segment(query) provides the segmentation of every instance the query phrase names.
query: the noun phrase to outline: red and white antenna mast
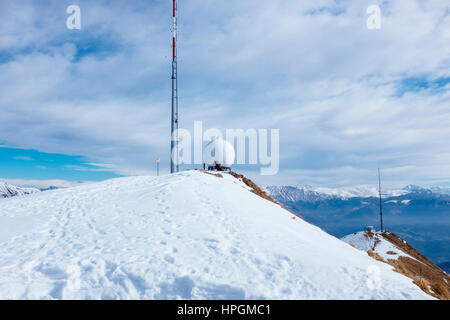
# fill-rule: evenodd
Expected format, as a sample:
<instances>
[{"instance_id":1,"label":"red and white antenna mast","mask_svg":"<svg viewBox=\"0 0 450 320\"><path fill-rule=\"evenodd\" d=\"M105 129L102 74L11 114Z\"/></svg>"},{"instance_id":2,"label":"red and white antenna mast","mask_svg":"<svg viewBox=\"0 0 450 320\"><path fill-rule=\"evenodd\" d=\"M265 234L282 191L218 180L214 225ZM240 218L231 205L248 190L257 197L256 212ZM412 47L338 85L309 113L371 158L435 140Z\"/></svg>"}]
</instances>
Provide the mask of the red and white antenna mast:
<instances>
[{"instance_id":1,"label":"red and white antenna mast","mask_svg":"<svg viewBox=\"0 0 450 320\"><path fill-rule=\"evenodd\" d=\"M171 131L171 173L175 173L179 171L178 158L178 107L177 68L177 49L176 45L177 35L177 0L173 0L173 40L172 47L173 51L172 66L172 108Z\"/></svg>"}]
</instances>

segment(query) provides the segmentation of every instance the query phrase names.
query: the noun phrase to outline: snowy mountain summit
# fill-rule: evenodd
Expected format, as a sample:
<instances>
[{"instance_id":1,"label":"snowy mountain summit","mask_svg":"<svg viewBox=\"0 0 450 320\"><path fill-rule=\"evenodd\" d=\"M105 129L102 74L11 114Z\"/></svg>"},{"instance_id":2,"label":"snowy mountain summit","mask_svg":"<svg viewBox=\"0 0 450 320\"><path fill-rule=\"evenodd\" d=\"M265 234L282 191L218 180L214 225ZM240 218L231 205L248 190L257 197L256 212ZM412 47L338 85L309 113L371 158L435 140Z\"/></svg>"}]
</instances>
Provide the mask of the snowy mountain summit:
<instances>
[{"instance_id":1,"label":"snowy mountain summit","mask_svg":"<svg viewBox=\"0 0 450 320\"><path fill-rule=\"evenodd\" d=\"M376 260L384 262L393 266L395 271L405 275L412 279L423 291L437 298L446 300L450 300L450 276L405 241L390 231L377 232L371 231L362 231L342 237L342 240L361 250L365 251Z\"/></svg>"},{"instance_id":2,"label":"snowy mountain summit","mask_svg":"<svg viewBox=\"0 0 450 320\"><path fill-rule=\"evenodd\" d=\"M9 198L11 197L25 195L40 192L40 190L33 188L25 188L14 186L2 181L0 181L0 199L3 198Z\"/></svg>"},{"instance_id":3,"label":"snowy mountain summit","mask_svg":"<svg viewBox=\"0 0 450 320\"><path fill-rule=\"evenodd\" d=\"M244 179L227 174L215 175L194 170L160 177L131 177L114 179L98 183L39 193L0 201L0 299L271 299L432 299L409 278L393 271L391 266L371 258L367 254L330 235L263 197Z\"/></svg>"}]
</instances>

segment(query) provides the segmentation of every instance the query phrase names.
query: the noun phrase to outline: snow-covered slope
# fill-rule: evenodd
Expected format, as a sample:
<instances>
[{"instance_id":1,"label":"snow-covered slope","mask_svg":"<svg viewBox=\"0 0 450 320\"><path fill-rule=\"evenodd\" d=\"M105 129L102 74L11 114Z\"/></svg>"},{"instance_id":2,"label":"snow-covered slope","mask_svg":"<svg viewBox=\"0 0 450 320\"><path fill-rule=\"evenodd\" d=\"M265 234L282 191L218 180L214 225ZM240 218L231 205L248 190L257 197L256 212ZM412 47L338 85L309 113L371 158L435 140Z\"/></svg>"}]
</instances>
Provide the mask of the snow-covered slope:
<instances>
[{"instance_id":1,"label":"snow-covered slope","mask_svg":"<svg viewBox=\"0 0 450 320\"><path fill-rule=\"evenodd\" d=\"M266 200L251 192L242 182L227 174L222 178L196 171L159 177L134 177L114 179L100 183L46 192L0 201L0 299L176 299L263 299L424 299L431 298L412 283L411 279L392 271L392 267L369 257L366 253L356 249L298 218L276 204ZM374 279L373 270L378 272Z\"/></svg>"},{"instance_id":2,"label":"snow-covered slope","mask_svg":"<svg viewBox=\"0 0 450 320\"><path fill-rule=\"evenodd\" d=\"M440 299L446 300L450 300L450 279L449 275L415 249L408 243L390 231L377 232L367 231L346 235L342 240L366 252L376 260L384 262L393 266L394 270L411 278L423 291Z\"/></svg>"},{"instance_id":3,"label":"snow-covered slope","mask_svg":"<svg viewBox=\"0 0 450 320\"><path fill-rule=\"evenodd\" d=\"M34 188L25 188L14 186L2 181L0 181L0 199L3 198L8 198L16 196L24 195L39 192L39 190Z\"/></svg>"},{"instance_id":4,"label":"snow-covered slope","mask_svg":"<svg viewBox=\"0 0 450 320\"><path fill-rule=\"evenodd\" d=\"M342 240L350 244L353 244L360 250L366 251L371 250L376 253L380 255L384 260L391 259L397 259L401 256L406 257L413 259L415 259L398 248L382 236L382 234L378 232L376 233L369 233L364 231L348 235L342 238Z\"/></svg>"},{"instance_id":5,"label":"snow-covered slope","mask_svg":"<svg viewBox=\"0 0 450 320\"><path fill-rule=\"evenodd\" d=\"M360 198L377 197L379 196L378 191L375 187L369 186L360 186L345 188L332 188L304 186L269 186L265 189L274 197L281 200L294 202L298 201L313 202L329 199L348 199L360 197ZM408 190L403 189L401 190L390 190L383 193L383 197L401 196L408 193Z\"/></svg>"}]
</instances>

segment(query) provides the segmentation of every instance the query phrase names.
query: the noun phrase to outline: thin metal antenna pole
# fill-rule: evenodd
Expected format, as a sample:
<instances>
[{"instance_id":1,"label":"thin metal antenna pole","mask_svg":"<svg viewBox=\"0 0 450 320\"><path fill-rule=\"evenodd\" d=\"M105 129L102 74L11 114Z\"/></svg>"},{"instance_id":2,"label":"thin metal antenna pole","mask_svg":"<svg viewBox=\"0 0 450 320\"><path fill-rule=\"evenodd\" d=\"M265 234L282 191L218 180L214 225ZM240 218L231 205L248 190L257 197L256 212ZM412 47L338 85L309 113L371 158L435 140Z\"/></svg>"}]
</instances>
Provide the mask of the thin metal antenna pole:
<instances>
[{"instance_id":1,"label":"thin metal antenna pole","mask_svg":"<svg viewBox=\"0 0 450 320\"><path fill-rule=\"evenodd\" d=\"M380 214L380 223L381 227L380 231L383 232L383 221L382 204L382 198L381 185L380 168L378 168L379 192L379 196Z\"/></svg>"},{"instance_id":2,"label":"thin metal antenna pole","mask_svg":"<svg viewBox=\"0 0 450 320\"><path fill-rule=\"evenodd\" d=\"M173 0L173 42L172 47L173 51L172 68L172 104L171 127L171 173L175 173L179 171L178 158L178 107L177 68L177 50L176 46L177 34L177 0Z\"/></svg>"}]
</instances>

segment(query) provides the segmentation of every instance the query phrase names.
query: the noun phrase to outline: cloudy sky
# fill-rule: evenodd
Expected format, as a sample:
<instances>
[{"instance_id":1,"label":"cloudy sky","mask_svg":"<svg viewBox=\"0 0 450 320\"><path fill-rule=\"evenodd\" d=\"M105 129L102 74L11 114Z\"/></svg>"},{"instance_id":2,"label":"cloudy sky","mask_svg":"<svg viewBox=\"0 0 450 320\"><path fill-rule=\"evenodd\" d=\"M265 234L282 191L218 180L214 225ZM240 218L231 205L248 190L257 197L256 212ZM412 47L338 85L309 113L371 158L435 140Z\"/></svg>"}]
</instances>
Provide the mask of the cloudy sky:
<instances>
[{"instance_id":1,"label":"cloudy sky","mask_svg":"<svg viewBox=\"0 0 450 320\"><path fill-rule=\"evenodd\" d=\"M280 172L274 176L259 176L259 166L247 166L239 168L262 184L305 184L334 187L376 183L378 166L382 168L385 185L397 187L412 183L424 185L450 185L450 2L439 0L351 1L329 0L180 0L179 5L179 90L180 126L191 130L195 120L202 120L205 128L280 128ZM155 173L155 159L161 158L161 170L168 173L170 128L171 0L86 1L0 0L0 179L85 181L98 180L122 175ZM66 8L73 3L81 7L81 30L68 30ZM371 3L381 7L381 30L369 30L365 24L369 16L366 11Z\"/></svg>"}]
</instances>

